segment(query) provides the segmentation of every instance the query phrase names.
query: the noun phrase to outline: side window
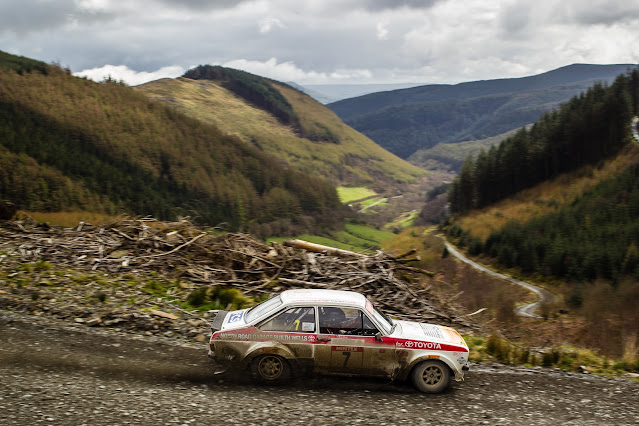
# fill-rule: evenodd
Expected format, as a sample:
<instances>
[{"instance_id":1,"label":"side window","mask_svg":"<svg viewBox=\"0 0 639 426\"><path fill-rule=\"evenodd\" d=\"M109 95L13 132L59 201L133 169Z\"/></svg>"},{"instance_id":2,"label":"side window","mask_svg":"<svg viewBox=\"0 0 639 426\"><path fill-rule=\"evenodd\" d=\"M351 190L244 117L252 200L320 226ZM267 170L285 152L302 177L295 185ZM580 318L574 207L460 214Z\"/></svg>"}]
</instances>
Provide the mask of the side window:
<instances>
[{"instance_id":1,"label":"side window","mask_svg":"<svg viewBox=\"0 0 639 426\"><path fill-rule=\"evenodd\" d=\"M315 332L315 312L313 307L296 307L294 308L290 308L278 314L274 317L261 324L258 328L262 331L297 332L306 332L310 333Z\"/></svg>"},{"instance_id":2,"label":"side window","mask_svg":"<svg viewBox=\"0 0 639 426\"><path fill-rule=\"evenodd\" d=\"M345 334L356 335L361 334L362 326L362 314L358 309L350 308L326 307L319 307L320 333L327 334Z\"/></svg>"}]
</instances>

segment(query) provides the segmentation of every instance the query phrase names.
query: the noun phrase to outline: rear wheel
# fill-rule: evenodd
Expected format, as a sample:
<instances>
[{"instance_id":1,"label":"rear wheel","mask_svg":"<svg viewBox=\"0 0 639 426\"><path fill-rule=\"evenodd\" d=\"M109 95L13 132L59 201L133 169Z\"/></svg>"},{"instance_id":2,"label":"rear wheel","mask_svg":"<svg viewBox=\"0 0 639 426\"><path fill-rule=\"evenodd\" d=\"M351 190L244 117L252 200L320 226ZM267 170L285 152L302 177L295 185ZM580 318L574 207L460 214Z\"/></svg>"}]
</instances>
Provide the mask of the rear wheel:
<instances>
[{"instance_id":1,"label":"rear wheel","mask_svg":"<svg viewBox=\"0 0 639 426\"><path fill-rule=\"evenodd\" d=\"M254 377L263 382L272 383L280 382L286 379L290 376L291 369L287 360L277 355L267 354L255 358L251 364L251 369Z\"/></svg>"},{"instance_id":2,"label":"rear wheel","mask_svg":"<svg viewBox=\"0 0 639 426\"><path fill-rule=\"evenodd\" d=\"M412 370L411 377L413 385L420 391L426 393L439 393L443 391L448 387L450 380L450 368L440 361L428 360L420 363Z\"/></svg>"}]
</instances>

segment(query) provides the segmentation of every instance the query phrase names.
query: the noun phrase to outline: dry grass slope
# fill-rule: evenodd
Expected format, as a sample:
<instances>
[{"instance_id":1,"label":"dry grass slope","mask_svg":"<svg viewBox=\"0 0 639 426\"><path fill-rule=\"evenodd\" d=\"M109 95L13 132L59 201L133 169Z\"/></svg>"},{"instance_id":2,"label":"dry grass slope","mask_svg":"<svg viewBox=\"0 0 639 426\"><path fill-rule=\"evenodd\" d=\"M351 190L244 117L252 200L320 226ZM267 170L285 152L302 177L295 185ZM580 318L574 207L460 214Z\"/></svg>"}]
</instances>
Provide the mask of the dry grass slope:
<instances>
[{"instance_id":1,"label":"dry grass slope","mask_svg":"<svg viewBox=\"0 0 639 426\"><path fill-rule=\"evenodd\" d=\"M408 163L383 149L365 136L344 124L333 112L308 96L285 85L273 84L292 105L300 120L300 125L305 131L318 132L327 129L339 139L338 143L310 140L298 136L292 128L281 124L273 115L248 103L223 87L216 81L179 78L158 80L136 87L139 91L150 97L172 104L179 110L202 121L214 124L225 133L232 134L302 171L319 175L337 184L387 184L415 182L417 178L426 174L423 170Z\"/></svg>"},{"instance_id":2,"label":"dry grass slope","mask_svg":"<svg viewBox=\"0 0 639 426\"><path fill-rule=\"evenodd\" d=\"M544 182L532 188L522 191L514 197L502 201L481 210L475 210L454 220L462 229L469 230L471 235L484 240L494 231L500 229L512 219L524 223L535 217L554 212L571 203L581 195L603 180L610 178L631 165L639 163L639 147L634 144L626 147L618 156L604 162L601 167L591 166L586 166L576 171L562 175L550 181Z\"/></svg>"}]
</instances>

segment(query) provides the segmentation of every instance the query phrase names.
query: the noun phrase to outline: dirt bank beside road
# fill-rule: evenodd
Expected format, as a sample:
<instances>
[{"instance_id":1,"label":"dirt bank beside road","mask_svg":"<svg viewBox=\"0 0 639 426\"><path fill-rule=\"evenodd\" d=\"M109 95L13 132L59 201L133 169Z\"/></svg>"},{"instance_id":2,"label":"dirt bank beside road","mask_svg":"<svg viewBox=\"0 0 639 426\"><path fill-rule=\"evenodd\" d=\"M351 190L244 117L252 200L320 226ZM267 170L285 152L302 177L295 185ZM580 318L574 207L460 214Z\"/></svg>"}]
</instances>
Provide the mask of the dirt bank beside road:
<instances>
[{"instance_id":1,"label":"dirt bank beside road","mask_svg":"<svg viewBox=\"0 0 639 426\"><path fill-rule=\"evenodd\" d=\"M47 319L0 311L0 388L0 424L15 424L213 424L223 422L227 424L444 424L637 424L639 392L639 384L623 380L606 379L551 370L505 368L474 365L463 383L456 383L442 395L424 395L416 392L408 385L388 383L384 381L319 377L299 379L285 386L273 387L258 386L245 378L218 377L206 356L205 344L190 343L165 337L130 334L61 323Z\"/></svg>"}]
</instances>

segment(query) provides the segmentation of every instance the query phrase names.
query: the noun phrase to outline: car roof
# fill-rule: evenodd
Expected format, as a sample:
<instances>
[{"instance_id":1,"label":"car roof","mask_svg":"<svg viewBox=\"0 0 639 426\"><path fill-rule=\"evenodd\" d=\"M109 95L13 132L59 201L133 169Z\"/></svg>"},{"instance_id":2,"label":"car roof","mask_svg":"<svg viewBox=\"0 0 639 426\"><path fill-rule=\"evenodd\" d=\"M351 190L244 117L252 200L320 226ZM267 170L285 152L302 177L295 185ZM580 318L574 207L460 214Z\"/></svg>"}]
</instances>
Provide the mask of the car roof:
<instances>
[{"instance_id":1,"label":"car roof","mask_svg":"<svg viewBox=\"0 0 639 426\"><path fill-rule=\"evenodd\" d=\"M350 291L314 289L297 289L295 290L286 290L280 294L281 299L284 304L303 303L341 305L356 306L364 309L366 305L366 298L362 294Z\"/></svg>"}]
</instances>

